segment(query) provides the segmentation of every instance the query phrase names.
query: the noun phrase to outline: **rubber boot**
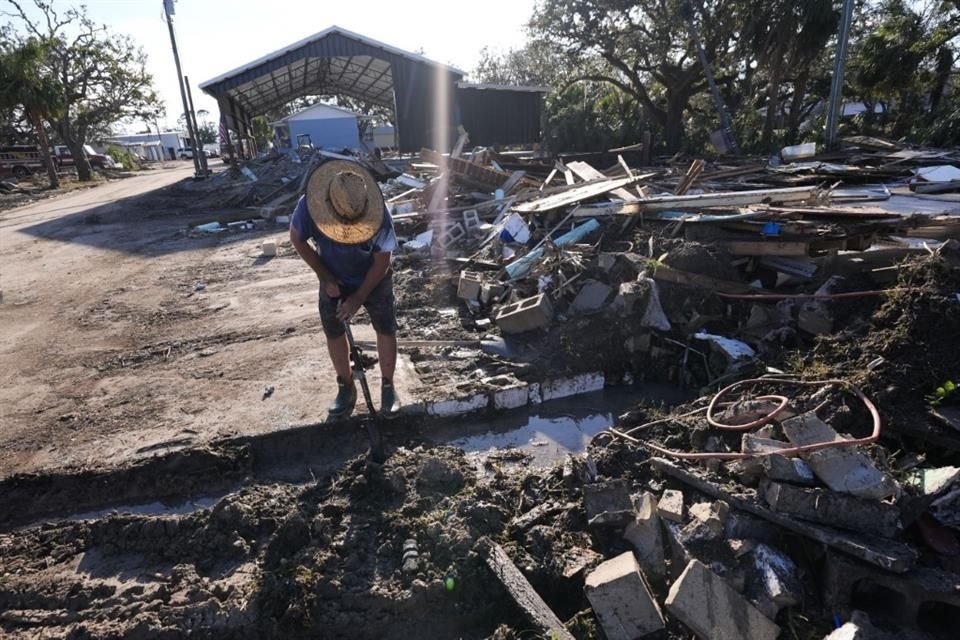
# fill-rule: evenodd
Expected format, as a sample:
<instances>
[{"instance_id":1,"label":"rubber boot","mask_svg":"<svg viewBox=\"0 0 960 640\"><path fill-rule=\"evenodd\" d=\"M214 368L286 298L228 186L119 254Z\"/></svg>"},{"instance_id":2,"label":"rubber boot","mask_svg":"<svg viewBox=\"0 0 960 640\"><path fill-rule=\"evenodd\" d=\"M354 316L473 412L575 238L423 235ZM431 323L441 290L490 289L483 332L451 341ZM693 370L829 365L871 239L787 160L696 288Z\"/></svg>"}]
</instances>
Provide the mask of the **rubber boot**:
<instances>
[{"instance_id":1,"label":"rubber boot","mask_svg":"<svg viewBox=\"0 0 960 640\"><path fill-rule=\"evenodd\" d=\"M357 398L357 393L355 383L353 379L348 382L337 376L338 393L335 399L328 409L329 416L335 418L341 418L349 416L352 412L356 404Z\"/></svg>"},{"instance_id":2,"label":"rubber boot","mask_svg":"<svg viewBox=\"0 0 960 640\"><path fill-rule=\"evenodd\" d=\"M392 418L397 416L402 408L402 404L396 392L391 380L383 380L381 387L381 408L380 412L383 417L388 418Z\"/></svg>"}]
</instances>

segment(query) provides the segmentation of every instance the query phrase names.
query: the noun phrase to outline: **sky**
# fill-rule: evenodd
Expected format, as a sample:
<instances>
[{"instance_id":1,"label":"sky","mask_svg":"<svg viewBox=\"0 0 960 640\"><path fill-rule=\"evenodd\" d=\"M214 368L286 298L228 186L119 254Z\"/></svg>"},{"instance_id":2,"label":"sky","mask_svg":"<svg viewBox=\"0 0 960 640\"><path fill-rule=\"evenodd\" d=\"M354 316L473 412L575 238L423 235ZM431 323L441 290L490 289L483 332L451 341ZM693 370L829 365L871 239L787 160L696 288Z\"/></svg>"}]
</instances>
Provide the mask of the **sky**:
<instances>
[{"instance_id":1,"label":"sky","mask_svg":"<svg viewBox=\"0 0 960 640\"><path fill-rule=\"evenodd\" d=\"M198 88L199 84L334 25L408 51L421 52L426 57L469 72L473 70L485 45L496 51L521 46L525 39L524 27L532 12L534 0L485 0L481 2L408 0L389 2L381 0L346 1L318 0L177 0L174 22L184 75L188 75L196 110L207 109L214 121L218 118L217 103ZM154 77L156 87L167 106L166 126L173 126L182 109L169 36L163 16L163 0L54 0L54 7L63 8L77 4L86 4L90 17L117 33L129 35L141 45L148 57L148 68Z\"/></svg>"}]
</instances>

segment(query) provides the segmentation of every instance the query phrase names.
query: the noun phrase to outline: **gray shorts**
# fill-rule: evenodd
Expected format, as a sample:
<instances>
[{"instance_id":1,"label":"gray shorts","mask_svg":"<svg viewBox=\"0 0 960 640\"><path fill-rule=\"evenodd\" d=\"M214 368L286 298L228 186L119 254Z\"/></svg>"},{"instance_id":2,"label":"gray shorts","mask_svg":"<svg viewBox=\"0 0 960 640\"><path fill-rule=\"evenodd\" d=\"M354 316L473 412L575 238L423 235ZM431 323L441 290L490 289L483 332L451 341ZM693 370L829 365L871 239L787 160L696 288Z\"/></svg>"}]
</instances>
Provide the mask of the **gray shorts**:
<instances>
[{"instance_id":1,"label":"gray shorts","mask_svg":"<svg viewBox=\"0 0 960 640\"><path fill-rule=\"evenodd\" d=\"M392 271L389 271L372 291L363 305L369 316L374 329L378 334L389 335L394 335L397 329L392 282ZM326 295L324 289L320 286L319 297L319 312L324 332L327 338L334 339L343 336L345 332L345 324L336 317L337 303ZM356 290L341 287L341 293L344 298L350 295Z\"/></svg>"}]
</instances>

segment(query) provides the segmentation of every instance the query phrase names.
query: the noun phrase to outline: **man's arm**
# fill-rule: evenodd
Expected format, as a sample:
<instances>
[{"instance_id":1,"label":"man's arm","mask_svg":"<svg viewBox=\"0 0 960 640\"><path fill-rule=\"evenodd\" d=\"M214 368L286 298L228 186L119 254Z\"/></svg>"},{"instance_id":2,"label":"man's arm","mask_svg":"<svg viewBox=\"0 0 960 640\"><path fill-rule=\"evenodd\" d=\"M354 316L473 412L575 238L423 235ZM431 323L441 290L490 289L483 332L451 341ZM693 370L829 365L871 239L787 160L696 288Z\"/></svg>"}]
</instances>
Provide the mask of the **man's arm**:
<instances>
[{"instance_id":1,"label":"man's arm","mask_svg":"<svg viewBox=\"0 0 960 640\"><path fill-rule=\"evenodd\" d=\"M307 241L300 241L298 231L292 226L290 228L290 239L293 246L300 256L316 274L322 286L326 288L327 295L333 297L339 297L339 292L337 280L323 265L318 254ZM330 293L332 288L336 288L336 292Z\"/></svg>"},{"instance_id":2,"label":"man's arm","mask_svg":"<svg viewBox=\"0 0 960 640\"><path fill-rule=\"evenodd\" d=\"M383 279L390 268L392 252L375 252L373 256L373 262L358 290L342 302L337 314L340 319L345 321L351 317L367 299L370 294Z\"/></svg>"}]
</instances>

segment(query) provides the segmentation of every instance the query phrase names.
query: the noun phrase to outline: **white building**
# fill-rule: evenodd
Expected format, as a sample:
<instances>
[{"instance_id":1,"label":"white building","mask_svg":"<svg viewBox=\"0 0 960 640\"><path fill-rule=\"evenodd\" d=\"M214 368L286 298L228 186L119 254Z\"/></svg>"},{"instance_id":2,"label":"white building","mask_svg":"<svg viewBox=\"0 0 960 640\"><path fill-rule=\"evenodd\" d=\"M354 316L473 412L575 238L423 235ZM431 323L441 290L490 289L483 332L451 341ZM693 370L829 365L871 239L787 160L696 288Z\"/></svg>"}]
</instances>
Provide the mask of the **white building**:
<instances>
[{"instance_id":1,"label":"white building","mask_svg":"<svg viewBox=\"0 0 960 640\"><path fill-rule=\"evenodd\" d=\"M148 160L175 160L177 156L177 150L189 146L189 135L182 131L167 131L169 132L142 134L134 134L113 136L103 141L103 145L114 143L120 146L126 146L143 144L143 148L146 153L134 152L144 156Z\"/></svg>"}]
</instances>

